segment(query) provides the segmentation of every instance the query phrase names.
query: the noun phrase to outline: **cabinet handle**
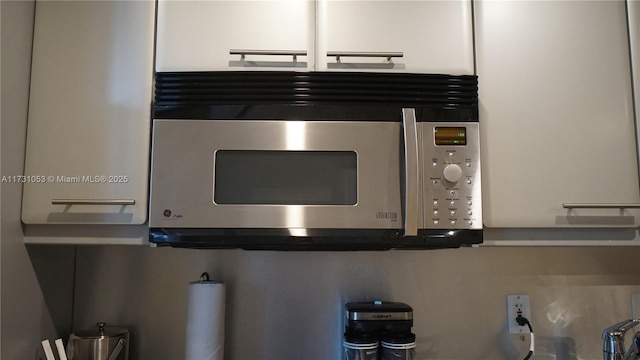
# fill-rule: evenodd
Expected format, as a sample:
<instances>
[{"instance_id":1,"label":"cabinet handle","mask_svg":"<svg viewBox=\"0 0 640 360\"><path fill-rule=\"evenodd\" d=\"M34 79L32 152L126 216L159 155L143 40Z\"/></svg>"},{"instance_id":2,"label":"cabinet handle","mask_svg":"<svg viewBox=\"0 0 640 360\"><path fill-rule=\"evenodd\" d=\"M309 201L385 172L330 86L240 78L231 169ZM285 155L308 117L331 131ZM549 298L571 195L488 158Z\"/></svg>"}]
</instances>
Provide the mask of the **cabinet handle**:
<instances>
[{"instance_id":1,"label":"cabinet handle","mask_svg":"<svg viewBox=\"0 0 640 360\"><path fill-rule=\"evenodd\" d=\"M51 204L54 205L134 205L136 200L132 199L52 199Z\"/></svg>"},{"instance_id":2,"label":"cabinet handle","mask_svg":"<svg viewBox=\"0 0 640 360\"><path fill-rule=\"evenodd\" d=\"M418 197L418 192L419 174L418 169L419 165L418 161L418 147L416 117L415 108L402 108L403 137L404 143L405 176L404 223L404 236L416 236L418 229L418 214L419 210Z\"/></svg>"},{"instance_id":3,"label":"cabinet handle","mask_svg":"<svg viewBox=\"0 0 640 360\"><path fill-rule=\"evenodd\" d=\"M236 49L232 49L229 51L230 55L241 55L240 61L245 61L246 55L262 55L285 56L292 56L295 63L298 56L307 56L307 50L258 50Z\"/></svg>"},{"instance_id":4,"label":"cabinet handle","mask_svg":"<svg viewBox=\"0 0 640 360\"><path fill-rule=\"evenodd\" d=\"M328 57L336 57L336 61L339 62L341 61L341 57L382 57L387 59L387 61L391 62L391 59L395 57L401 57L405 56L403 52L360 52L338 51L328 51L327 54Z\"/></svg>"},{"instance_id":5,"label":"cabinet handle","mask_svg":"<svg viewBox=\"0 0 640 360\"><path fill-rule=\"evenodd\" d=\"M563 208L572 209L625 209L640 208L640 204L626 203L567 203L563 203Z\"/></svg>"}]
</instances>

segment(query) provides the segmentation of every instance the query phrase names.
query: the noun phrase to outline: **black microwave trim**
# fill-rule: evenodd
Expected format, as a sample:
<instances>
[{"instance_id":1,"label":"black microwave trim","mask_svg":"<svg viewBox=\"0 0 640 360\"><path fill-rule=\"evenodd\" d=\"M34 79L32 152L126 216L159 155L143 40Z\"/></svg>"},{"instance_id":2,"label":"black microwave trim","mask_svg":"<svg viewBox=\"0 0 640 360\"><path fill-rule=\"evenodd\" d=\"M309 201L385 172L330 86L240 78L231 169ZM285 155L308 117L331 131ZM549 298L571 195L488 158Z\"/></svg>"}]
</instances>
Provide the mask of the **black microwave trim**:
<instances>
[{"instance_id":1,"label":"black microwave trim","mask_svg":"<svg viewBox=\"0 0 640 360\"><path fill-rule=\"evenodd\" d=\"M156 106L154 110L154 119L189 120L259 120L298 121L370 121L401 122L402 108L415 108L417 122L478 122L478 107L470 107L444 108L421 105L404 105L383 103L373 104L342 103L338 104L327 103L313 104L276 104L222 104L175 106Z\"/></svg>"},{"instance_id":2,"label":"black microwave trim","mask_svg":"<svg viewBox=\"0 0 640 360\"><path fill-rule=\"evenodd\" d=\"M167 107L200 106L227 104L318 104L322 103L331 104L347 103L352 104L401 104L406 107L425 105L435 108L446 109L473 109L478 107L478 78L474 75L454 75L398 73L342 72L245 71L211 71L209 72L156 72L155 77L155 89L154 108L155 112Z\"/></svg>"},{"instance_id":3,"label":"black microwave trim","mask_svg":"<svg viewBox=\"0 0 640 360\"><path fill-rule=\"evenodd\" d=\"M149 237L150 242L160 246L168 246L182 248L217 249L274 250L306 251L367 250L389 250L394 249L423 250L446 249L472 246L483 242L483 230L455 229L420 229L417 236L403 236L401 230L393 229L384 230L376 229L304 229L307 236L292 236L289 229L226 229L218 228L214 229L192 228L150 228Z\"/></svg>"}]
</instances>

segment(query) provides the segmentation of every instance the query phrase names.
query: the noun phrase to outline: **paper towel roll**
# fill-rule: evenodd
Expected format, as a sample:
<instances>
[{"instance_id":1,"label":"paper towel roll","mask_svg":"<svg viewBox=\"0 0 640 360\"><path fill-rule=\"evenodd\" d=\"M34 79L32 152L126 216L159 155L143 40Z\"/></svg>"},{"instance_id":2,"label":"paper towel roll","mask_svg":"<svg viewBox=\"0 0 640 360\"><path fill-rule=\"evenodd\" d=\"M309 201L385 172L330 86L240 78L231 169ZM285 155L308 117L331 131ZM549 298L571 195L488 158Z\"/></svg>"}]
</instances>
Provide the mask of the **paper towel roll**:
<instances>
[{"instance_id":1,"label":"paper towel roll","mask_svg":"<svg viewBox=\"0 0 640 360\"><path fill-rule=\"evenodd\" d=\"M185 360L223 360L224 348L225 298L225 287L224 283L213 281L199 281L188 284L187 305L186 343Z\"/></svg>"}]
</instances>

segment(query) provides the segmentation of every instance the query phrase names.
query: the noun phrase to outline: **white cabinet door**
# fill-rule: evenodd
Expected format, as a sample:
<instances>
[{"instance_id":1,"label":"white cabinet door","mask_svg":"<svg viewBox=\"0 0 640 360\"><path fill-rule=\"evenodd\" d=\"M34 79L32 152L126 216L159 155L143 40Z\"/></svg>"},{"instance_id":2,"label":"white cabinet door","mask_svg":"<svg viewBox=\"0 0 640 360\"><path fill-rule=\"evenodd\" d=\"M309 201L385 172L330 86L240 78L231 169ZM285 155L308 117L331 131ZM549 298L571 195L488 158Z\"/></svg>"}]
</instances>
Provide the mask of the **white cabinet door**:
<instances>
[{"instance_id":1,"label":"white cabinet door","mask_svg":"<svg viewBox=\"0 0 640 360\"><path fill-rule=\"evenodd\" d=\"M474 74L472 22L472 8L469 0L429 1L425 0L415 1L389 0L385 1L367 0L319 0L318 5L317 65L318 70L342 71L367 71L460 74ZM387 55L397 56L401 53L402 57L392 57L388 60ZM346 54L352 54L338 57L332 54Z\"/></svg>"},{"instance_id":2,"label":"white cabinet door","mask_svg":"<svg viewBox=\"0 0 640 360\"><path fill-rule=\"evenodd\" d=\"M640 1L628 1L627 6L627 12L629 24L630 47L631 51L632 67L634 90L635 100L636 122L637 138L640 139L640 5ZM640 155L640 140L638 142L639 150Z\"/></svg>"},{"instance_id":3,"label":"white cabinet door","mask_svg":"<svg viewBox=\"0 0 640 360\"><path fill-rule=\"evenodd\" d=\"M177 71L250 70L313 70L313 58L315 3L311 0L280 0L258 1L231 0L211 1L195 1L159 0L158 9L156 70L160 72ZM249 53L243 57L234 50L243 50ZM299 56L279 54L281 53L307 53ZM275 55L256 55L255 52L275 53Z\"/></svg>"},{"instance_id":4,"label":"white cabinet door","mask_svg":"<svg viewBox=\"0 0 640 360\"><path fill-rule=\"evenodd\" d=\"M25 168L28 181L24 184L22 219L25 224L140 224L146 222L153 62L154 17L155 3L150 1L37 1L36 11Z\"/></svg>"},{"instance_id":5,"label":"white cabinet door","mask_svg":"<svg viewBox=\"0 0 640 360\"><path fill-rule=\"evenodd\" d=\"M484 223L490 227L525 227L638 226L639 217L636 210L615 208L616 204L640 203L638 165L625 1L478 1L476 6L477 69L479 80L480 119L483 156ZM614 204L612 209L565 209L562 203L595 204Z\"/></svg>"}]
</instances>

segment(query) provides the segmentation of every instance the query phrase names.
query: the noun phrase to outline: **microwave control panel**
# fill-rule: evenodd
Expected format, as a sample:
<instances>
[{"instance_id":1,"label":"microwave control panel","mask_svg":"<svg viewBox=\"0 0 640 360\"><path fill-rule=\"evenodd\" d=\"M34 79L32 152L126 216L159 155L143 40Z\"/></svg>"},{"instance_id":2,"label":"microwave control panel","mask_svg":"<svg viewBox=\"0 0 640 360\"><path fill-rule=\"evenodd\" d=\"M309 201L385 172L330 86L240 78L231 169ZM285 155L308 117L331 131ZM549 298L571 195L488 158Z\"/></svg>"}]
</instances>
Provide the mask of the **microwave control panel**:
<instances>
[{"instance_id":1,"label":"microwave control panel","mask_svg":"<svg viewBox=\"0 0 640 360\"><path fill-rule=\"evenodd\" d=\"M482 229L482 212L480 158L479 139L479 124L475 122L424 122L419 124L421 137L423 160L421 172L422 193L423 229Z\"/></svg>"}]
</instances>

